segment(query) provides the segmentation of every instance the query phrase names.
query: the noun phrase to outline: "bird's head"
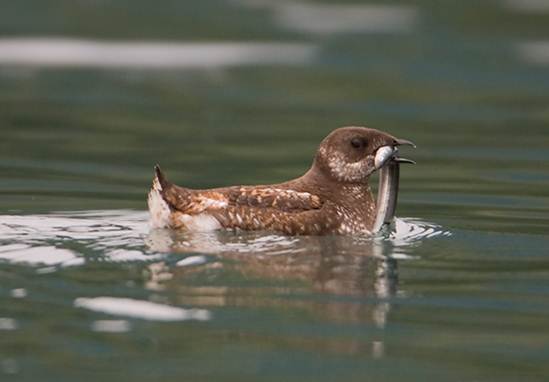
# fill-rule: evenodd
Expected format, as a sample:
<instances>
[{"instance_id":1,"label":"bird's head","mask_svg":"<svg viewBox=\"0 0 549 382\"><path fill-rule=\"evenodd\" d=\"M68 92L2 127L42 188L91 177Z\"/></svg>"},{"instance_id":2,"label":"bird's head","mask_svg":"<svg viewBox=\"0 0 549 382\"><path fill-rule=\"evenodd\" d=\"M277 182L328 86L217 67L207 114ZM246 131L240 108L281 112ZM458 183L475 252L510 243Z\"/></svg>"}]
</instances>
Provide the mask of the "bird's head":
<instances>
[{"instance_id":1,"label":"bird's head","mask_svg":"<svg viewBox=\"0 0 549 382\"><path fill-rule=\"evenodd\" d=\"M366 183L371 174L382 167L390 160L397 160L401 162L414 162L397 157L398 146L405 145L415 146L412 142L398 138L378 130L362 127L342 127L331 132L321 143L316 154L313 166L330 178L338 182L349 183Z\"/></svg>"}]
</instances>

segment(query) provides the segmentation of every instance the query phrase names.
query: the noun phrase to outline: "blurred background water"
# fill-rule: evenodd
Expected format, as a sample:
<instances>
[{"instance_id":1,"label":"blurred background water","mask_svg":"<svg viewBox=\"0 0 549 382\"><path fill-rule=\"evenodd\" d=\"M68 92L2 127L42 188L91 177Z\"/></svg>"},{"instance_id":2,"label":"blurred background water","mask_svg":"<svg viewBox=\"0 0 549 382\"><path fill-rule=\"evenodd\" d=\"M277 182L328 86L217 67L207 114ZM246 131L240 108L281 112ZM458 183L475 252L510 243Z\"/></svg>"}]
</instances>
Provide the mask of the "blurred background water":
<instances>
[{"instance_id":1,"label":"blurred background water","mask_svg":"<svg viewBox=\"0 0 549 382\"><path fill-rule=\"evenodd\" d=\"M444 1L303 1L219 0L191 1L22 0L1 4L0 19L0 380L73 380L348 380L543 381L549 374L549 131L549 0ZM382 241L341 238L292 238L274 235L221 233L191 237L171 232L148 232L145 200L155 162L159 162L176 183L197 187L278 182L302 174L308 167L318 143L330 130L343 125L368 125L414 141L419 147L410 155L419 165L403 168L396 234Z\"/></svg>"}]
</instances>

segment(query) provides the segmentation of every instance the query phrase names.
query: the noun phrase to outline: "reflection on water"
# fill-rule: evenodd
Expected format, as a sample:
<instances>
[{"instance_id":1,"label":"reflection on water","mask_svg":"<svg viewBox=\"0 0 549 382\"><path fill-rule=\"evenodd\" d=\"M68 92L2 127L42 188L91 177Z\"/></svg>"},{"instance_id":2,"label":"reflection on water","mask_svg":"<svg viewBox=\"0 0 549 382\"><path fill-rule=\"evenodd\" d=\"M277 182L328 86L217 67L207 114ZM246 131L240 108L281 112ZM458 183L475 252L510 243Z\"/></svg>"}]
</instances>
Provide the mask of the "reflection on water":
<instances>
[{"instance_id":1,"label":"reflection on water","mask_svg":"<svg viewBox=\"0 0 549 382\"><path fill-rule=\"evenodd\" d=\"M234 3L247 7L267 9L271 12L274 22L280 27L301 32L320 35L326 35L338 33L383 33L404 32L408 31L416 24L417 10L412 7L397 5L367 4L321 4L304 1L277 1L233 0Z\"/></svg>"},{"instance_id":2,"label":"reflection on water","mask_svg":"<svg viewBox=\"0 0 549 382\"><path fill-rule=\"evenodd\" d=\"M91 329L96 332L118 333L122 333L127 332L131 330L131 325L129 321L123 320L95 320L92 324Z\"/></svg>"},{"instance_id":3,"label":"reflection on water","mask_svg":"<svg viewBox=\"0 0 549 382\"><path fill-rule=\"evenodd\" d=\"M208 233L187 233L164 230L148 230L148 213L113 210L19 216L0 216L0 261L35 267L39 275L70 267L80 267L97 263L143 263L144 287L151 292L150 300L100 295L74 298L73 307L101 314L88 325L89 330L98 333L127 333L135 329L129 319L166 322L175 321L216 321L215 311L223 308L292 309L335 322L370 324L380 330L386 326L393 299L407 296L398 286L398 261L410 261L406 248L417 245L429 237L449 234L434 225L411 219L396 219L395 230L388 237L360 238L338 236L316 237L291 237L268 233L219 231ZM384 357L385 345L382 336L375 336L369 343L371 356L378 359ZM363 346L362 342L346 341L329 345L348 354ZM15 319L3 316L0 320L0 330L15 331L20 327ZM27 291L21 288L10 291L13 298L27 298ZM293 346L309 346L300 340L292 339ZM335 300L326 300L323 295L341 296ZM233 278L246 281L233 284Z\"/></svg>"},{"instance_id":4,"label":"reflection on water","mask_svg":"<svg viewBox=\"0 0 549 382\"><path fill-rule=\"evenodd\" d=\"M315 45L301 43L258 43L248 42L230 43L226 42L210 43L150 42L114 42L57 38L0 38L0 65L19 65L37 67L64 68L84 67L89 68L162 69L215 68L248 65L295 64L309 63L315 56Z\"/></svg>"},{"instance_id":5,"label":"reflection on water","mask_svg":"<svg viewBox=\"0 0 549 382\"><path fill-rule=\"evenodd\" d=\"M0 291L0 379L58 381L97 380L332 381L336 380L423 381L543 381L547 379L549 294L549 160L548 1L538 0L502 0L475 2L394 1L220 0L155 2L140 0L102 1L28 0L7 2L0 12ZM275 183L296 176L307 168L318 143L335 126L364 124L415 140L417 165L403 170L398 215L421 217L396 220L396 233L375 239L286 237L267 233L219 233L192 236L166 231L149 231L143 210L152 167L159 160L179 183L198 188L239 184ZM424 221L435 221L452 230L450 238L441 229Z\"/></svg>"},{"instance_id":6,"label":"reflection on water","mask_svg":"<svg viewBox=\"0 0 549 382\"><path fill-rule=\"evenodd\" d=\"M126 298L102 297L97 297L93 298L77 298L74 302L75 307L88 309L94 311L101 312L109 314L155 321L177 321L194 320L205 321L210 319L210 314L207 310L199 309L186 309L157 303ZM103 324L99 327L103 329L109 328L113 331L113 325L111 321L108 325ZM96 330L98 325L96 321L94 325ZM119 326L118 322L114 327Z\"/></svg>"},{"instance_id":7,"label":"reflection on water","mask_svg":"<svg viewBox=\"0 0 549 382\"><path fill-rule=\"evenodd\" d=\"M518 11L523 12L540 13L549 12L549 1L545 0L502 0L504 5L509 8Z\"/></svg>"},{"instance_id":8,"label":"reflection on water","mask_svg":"<svg viewBox=\"0 0 549 382\"><path fill-rule=\"evenodd\" d=\"M537 41L533 42L520 43L517 46L518 57L528 63L540 65L549 65L549 41Z\"/></svg>"},{"instance_id":9,"label":"reflection on water","mask_svg":"<svg viewBox=\"0 0 549 382\"><path fill-rule=\"evenodd\" d=\"M39 264L44 265L58 265L63 266L80 265L84 263L83 259L79 257L70 250L48 246L31 247L30 245L20 244L9 244L0 247L0 258L7 260L13 263Z\"/></svg>"},{"instance_id":10,"label":"reflection on water","mask_svg":"<svg viewBox=\"0 0 549 382\"><path fill-rule=\"evenodd\" d=\"M207 233L187 233L168 230L148 230L148 213L129 211L92 211L86 212L0 217L0 261L37 266L37 273L53 272L64 267L101 263L145 262L145 287L154 293L172 291L177 297L171 302L177 305L203 307L189 309L171 305L158 296L159 302L107 296L79 297L74 300L74 306L115 316L157 321L211 320L212 313L206 309L234 306L293 307L337 321L352 322L370 322L379 329L385 326L390 308L389 298L406 296L398 287L397 262L409 259L406 248L420 244L421 240L438 235L449 235L437 226L411 219L397 219L394 231L387 237L370 238L336 236L318 237L313 236L293 237L257 232L239 232L219 231ZM373 304L357 304L355 300L326 302L320 305L313 299L290 299L292 295L320 295L327 294L358 298L373 298ZM131 325L123 320L99 320L91 323L91 330L99 332L128 332ZM249 289L226 281L229 274L259 284L261 288ZM16 322L8 317L2 320L4 330L16 330ZM26 290L13 289L12 297L26 298ZM382 355L382 343L376 340L374 347L378 357Z\"/></svg>"},{"instance_id":11,"label":"reflection on water","mask_svg":"<svg viewBox=\"0 0 549 382\"><path fill-rule=\"evenodd\" d=\"M179 303L215 307L235 306L294 307L335 321L352 322L370 322L381 329L385 326L390 307L389 299L395 296L405 297L405 292L398 290L397 259L407 259L406 248L420 243L421 239L438 235L450 235L437 226L412 220L397 219L395 231L387 238L365 238L337 236L314 236L290 237L273 234L267 235L255 232L234 233L222 231L210 233L179 233L168 230L154 230L145 240L153 251L190 253L206 253L211 255L190 256L175 263L164 261L152 264L149 268L150 280L147 284L148 288L164 291L172 289L176 291ZM326 294L374 299L374 304L358 304L354 301L340 301L317 303L312 299L287 299L295 293L307 295L319 295ZM262 286L253 290L239 286L226 286L223 281L227 274L235 274L239 277ZM201 280L208 279L211 286L201 286L186 285L185 280Z\"/></svg>"},{"instance_id":12,"label":"reflection on water","mask_svg":"<svg viewBox=\"0 0 549 382\"><path fill-rule=\"evenodd\" d=\"M7 215L0 217L0 258L15 263L22 263L32 265L48 265L44 270L50 270L52 266L61 267L79 265L83 265L86 260L85 255L91 252L102 252L93 257L94 261L124 262L129 261L150 260L152 256L140 250L143 246L142 237L149 231L146 222L147 214L143 212L109 211L91 211L72 214L68 213L44 215ZM81 251L74 249L76 242Z\"/></svg>"},{"instance_id":13,"label":"reflection on water","mask_svg":"<svg viewBox=\"0 0 549 382\"><path fill-rule=\"evenodd\" d=\"M268 233L217 231L210 233L184 233L168 230L149 230L147 212L119 210L104 211L87 211L38 215L0 215L0 259L14 263L55 266L59 267L81 265L87 262L113 262L152 261L165 258L168 253L208 253L226 256L249 256L273 258L280 255L309 258L311 254L328 256L333 253L355 256L391 257L406 256L402 250L424 238L449 234L435 225L412 219L396 219L395 229L388 238L318 237L291 237ZM179 267L204 263L204 256L194 256L178 261ZM387 243L392 243L391 251L385 254ZM100 256L89 256L95 252L100 252ZM73 243L78 243L80 249L75 249Z\"/></svg>"},{"instance_id":14,"label":"reflection on water","mask_svg":"<svg viewBox=\"0 0 549 382\"><path fill-rule=\"evenodd\" d=\"M0 330L16 330L18 327L16 320L12 319L13 318L0 317Z\"/></svg>"}]
</instances>

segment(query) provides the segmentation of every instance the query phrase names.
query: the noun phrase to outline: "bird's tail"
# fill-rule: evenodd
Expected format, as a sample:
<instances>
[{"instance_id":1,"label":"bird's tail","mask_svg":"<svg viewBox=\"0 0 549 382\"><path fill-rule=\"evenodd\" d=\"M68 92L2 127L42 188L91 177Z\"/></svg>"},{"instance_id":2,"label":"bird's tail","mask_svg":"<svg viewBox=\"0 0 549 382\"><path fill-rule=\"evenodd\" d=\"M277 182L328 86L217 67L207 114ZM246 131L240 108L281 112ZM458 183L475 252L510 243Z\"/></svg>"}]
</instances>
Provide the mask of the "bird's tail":
<instances>
[{"instance_id":1,"label":"bird's tail","mask_svg":"<svg viewBox=\"0 0 549 382\"><path fill-rule=\"evenodd\" d=\"M170 184L166 177L160 168L158 164L154 167L155 176L153 180L153 183L152 188L157 191L161 192L166 190L166 189L169 185Z\"/></svg>"},{"instance_id":2,"label":"bird's tail","mask_svg":"<svg viewBox=\"0 0 549 382\"><path fill-rule=\"evenodd\" d=\"M151 228L164 228L169 227L171 209L163 195L170 185L170 184L158 165L156 165L154 169L155 173L151 190L148 195L148 205L150 213L150 224Z\"/></svg>"}]
</instances>

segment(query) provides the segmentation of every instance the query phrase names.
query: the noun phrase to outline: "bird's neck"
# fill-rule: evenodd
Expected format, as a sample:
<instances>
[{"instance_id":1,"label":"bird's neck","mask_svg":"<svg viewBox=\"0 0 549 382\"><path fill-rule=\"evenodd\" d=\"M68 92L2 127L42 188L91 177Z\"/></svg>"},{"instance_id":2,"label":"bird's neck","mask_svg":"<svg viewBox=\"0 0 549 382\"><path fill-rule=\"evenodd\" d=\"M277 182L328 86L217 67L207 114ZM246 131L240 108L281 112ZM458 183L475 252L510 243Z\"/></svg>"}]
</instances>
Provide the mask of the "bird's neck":
<instances>
[{"instance_id":1,"label":"bird's neck","mask_svg":"<svg viewBox=\"0 0 549 382\"><path fill-rule=\"evenodd\" d=\"M339 182L318 171L317 172L314 167L297 180L301 185L306 185L307 192L314 192L324 199L329 200L340 209L344 211L345 215L355 221L361 221L369 230L373 225L377 213L375 199L367 181L359 183Z\"/></svg>"},{"instance_id":2,"label":"bird's neck","mask_svg":"<svg viewBox=\"0 0 549 382\"><path fill-rule=\"evenodd\" d=\"M300 183L305 184L313 190L317 190L325 197L330 200L338 200L345 201L348 199L353 199L357 202L373 203L373 196L367 180L360 182L346 182L338 181L320 171L314 166L298 180Z\"/></svg>"}]
</instances>

